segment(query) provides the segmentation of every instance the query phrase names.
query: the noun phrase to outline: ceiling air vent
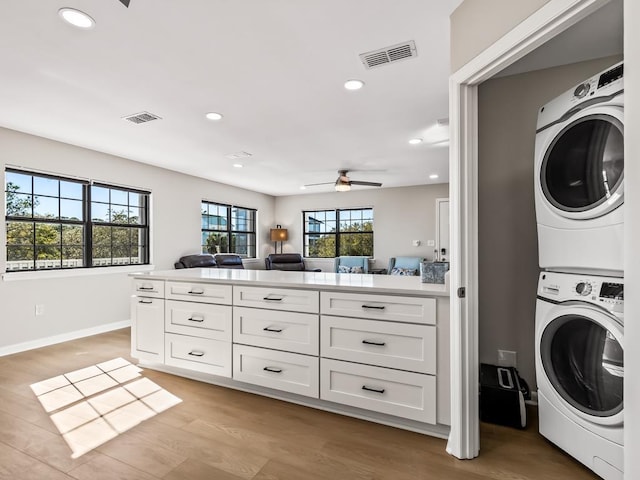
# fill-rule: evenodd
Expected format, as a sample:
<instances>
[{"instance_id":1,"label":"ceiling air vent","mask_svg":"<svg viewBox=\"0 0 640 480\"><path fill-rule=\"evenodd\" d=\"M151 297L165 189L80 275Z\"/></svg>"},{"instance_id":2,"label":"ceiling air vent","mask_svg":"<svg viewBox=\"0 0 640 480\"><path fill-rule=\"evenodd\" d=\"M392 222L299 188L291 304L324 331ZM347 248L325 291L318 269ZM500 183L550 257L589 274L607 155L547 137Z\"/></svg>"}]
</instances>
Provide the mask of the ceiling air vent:
<instances>
[{"instance_id":1,"label":"ceiling air vent","mask_svg":"<svg viewBox=\"0 0 640 480\"><path fill-rule=\"evenodd\" d=\"M414 40L399 44L385 48L365 53L360 55L361 60L367 69L369 69L409 58L416 57L417 52Z\"/></svg>"},{"instance_id":2,"label":"ceiling air vent","mask_svg":"<svg viewBox=\"0 0 640 480\"><path fill-rule=\"evenodd\" d=\"M122 117L123 119L131 122L137 124L145 123L151 121L160 119L162 118L158 116L147 112L141 112L139 113Z\"/></svg>"},{"instance_id":3,"label":"ceiling air vent","mask_svg":"<svg viewBox=\"0 0 640 480\"><path fill-rule=\"evenodd\" d=\"M227 154L224 156L229 159L235 160L240 159L251 157L252 155L251 153L244 151L241 151L233 153Z\"/></svg>"}]
</instances>

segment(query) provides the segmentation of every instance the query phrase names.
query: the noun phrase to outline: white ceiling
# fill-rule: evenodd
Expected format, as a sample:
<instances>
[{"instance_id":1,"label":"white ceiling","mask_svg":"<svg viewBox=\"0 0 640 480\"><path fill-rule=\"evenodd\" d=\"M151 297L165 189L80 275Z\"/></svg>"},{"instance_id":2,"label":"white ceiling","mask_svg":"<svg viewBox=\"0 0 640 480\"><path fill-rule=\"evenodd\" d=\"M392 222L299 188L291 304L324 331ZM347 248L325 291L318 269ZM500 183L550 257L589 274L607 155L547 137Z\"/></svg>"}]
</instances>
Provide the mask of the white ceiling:
<instances>
[{"instance_id":1,"label":"white ceiling","mask_svg":"<svg viewBox=\"0 0 640 480\"><path fill-rule=\"evenodd\" d=\"M267 0L132 0L128 9L117 0L15 0L3 2L0 20L0 126L22 131L272 195L330 192L332 184L300 190L302 184L334 181L340 168L362 170L349 175L353 180L380 181L388 187L448 182L448 150L446 142L408 145L409 138L442 139L442 133L435 130L436 120L448 117L449 15L462 0L325 0L317 1ZM414 39L419 56L366 71L357 55ZM94 29L83 31L62 22L57 13L62 6L80 9L97 20ZM163 118L138 126L120 118L145 110ZM240 170L225 155L241 151L251 152ZM345 91L342 83L356 77L367 84L359 91ZM204 118L205 112L222 112L224 119L215 123ZM428 179L434 172L440 179Z\"/></svg>"}]
</instances>

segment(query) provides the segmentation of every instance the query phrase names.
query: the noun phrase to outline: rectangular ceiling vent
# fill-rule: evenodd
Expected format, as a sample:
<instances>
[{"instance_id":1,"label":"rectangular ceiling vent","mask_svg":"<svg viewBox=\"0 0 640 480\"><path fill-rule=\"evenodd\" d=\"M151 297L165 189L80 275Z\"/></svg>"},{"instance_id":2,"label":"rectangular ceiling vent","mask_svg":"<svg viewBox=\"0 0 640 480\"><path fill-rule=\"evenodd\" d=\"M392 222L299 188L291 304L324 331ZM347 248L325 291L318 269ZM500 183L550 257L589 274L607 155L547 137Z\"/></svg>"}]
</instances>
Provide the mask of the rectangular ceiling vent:
<instances>
[{"instance_id":1,"label":"rectangular ceiling vent","mask_svg":"<svg viewBox=\"0 0 640 480\"><path fill-rule=\"evenodd\" d=\"M123 119L131 122L137 124L145 123L151 121L160 119L162 118L158 116L147 112L141 112L139 113L122 117Z\"/></svg>"},{"instance_id":2,"label":"rectangular ceiling vent","mask_svg":"<svg viewBox=\"0 0 640 480\"><path fill-rule=\"evenodd\" d=\"M410 41L385 48L365 53L364 53L359 56L365 67L368 69L403 60L417 56L417 50L414 41Z\"/></svg>"}]
</instances>

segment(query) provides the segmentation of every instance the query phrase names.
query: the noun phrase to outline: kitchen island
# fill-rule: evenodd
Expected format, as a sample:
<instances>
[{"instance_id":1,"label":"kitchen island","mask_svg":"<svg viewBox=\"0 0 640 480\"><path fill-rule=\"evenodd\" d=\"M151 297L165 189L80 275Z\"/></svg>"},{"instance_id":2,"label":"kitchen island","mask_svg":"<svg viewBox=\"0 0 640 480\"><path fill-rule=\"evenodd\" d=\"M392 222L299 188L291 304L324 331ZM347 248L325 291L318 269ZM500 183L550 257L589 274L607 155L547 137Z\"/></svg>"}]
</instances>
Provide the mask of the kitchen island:
<instances>
[{"instance_id":1,"label":"kitchen island","mask_svg":"<svg viewBox=\"0 0 640 480\"><path fill-rule=\"evenodd\" d=\"M420 283L420 277L332 273L203 268L148 272L133 275L133 293L131 298L132 356L139 359L140 365L215 384L246 391L444 438L448 435L450 420L449 327L449 293L446 285Z\"/></svg>"}]
</instances>

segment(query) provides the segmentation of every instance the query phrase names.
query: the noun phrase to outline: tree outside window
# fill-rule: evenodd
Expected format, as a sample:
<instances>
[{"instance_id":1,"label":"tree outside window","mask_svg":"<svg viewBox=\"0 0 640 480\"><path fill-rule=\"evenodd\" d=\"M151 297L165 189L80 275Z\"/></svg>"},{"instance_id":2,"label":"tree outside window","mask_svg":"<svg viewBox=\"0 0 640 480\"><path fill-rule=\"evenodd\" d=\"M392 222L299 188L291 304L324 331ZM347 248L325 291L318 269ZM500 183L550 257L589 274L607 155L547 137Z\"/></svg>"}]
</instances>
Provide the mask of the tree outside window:
<instances>
[{"instance_id":1,"label":"tree outside window","mask_svg":"<svg viewBox=\"0 0 640 480\"><path fill-rule=\"evenodd\" d=\"M373 257L373 208L360 208L358 209L345 209L310 211L303 211L304 233L304 253L305 257L326 258L348 255Z\"/></svg>"},{"instance_id":2,"label":"tree outside window","mask_svg":"<svg viewBox=\"0 0 640 480\"><path fill-rule=\"evenodd\" d=\"M221 253L235 253L245 258L256 258L256 210L235 206L202 201L201 206L201 224L202 252L214 254Z\"/></svg>"}]
</instances>

